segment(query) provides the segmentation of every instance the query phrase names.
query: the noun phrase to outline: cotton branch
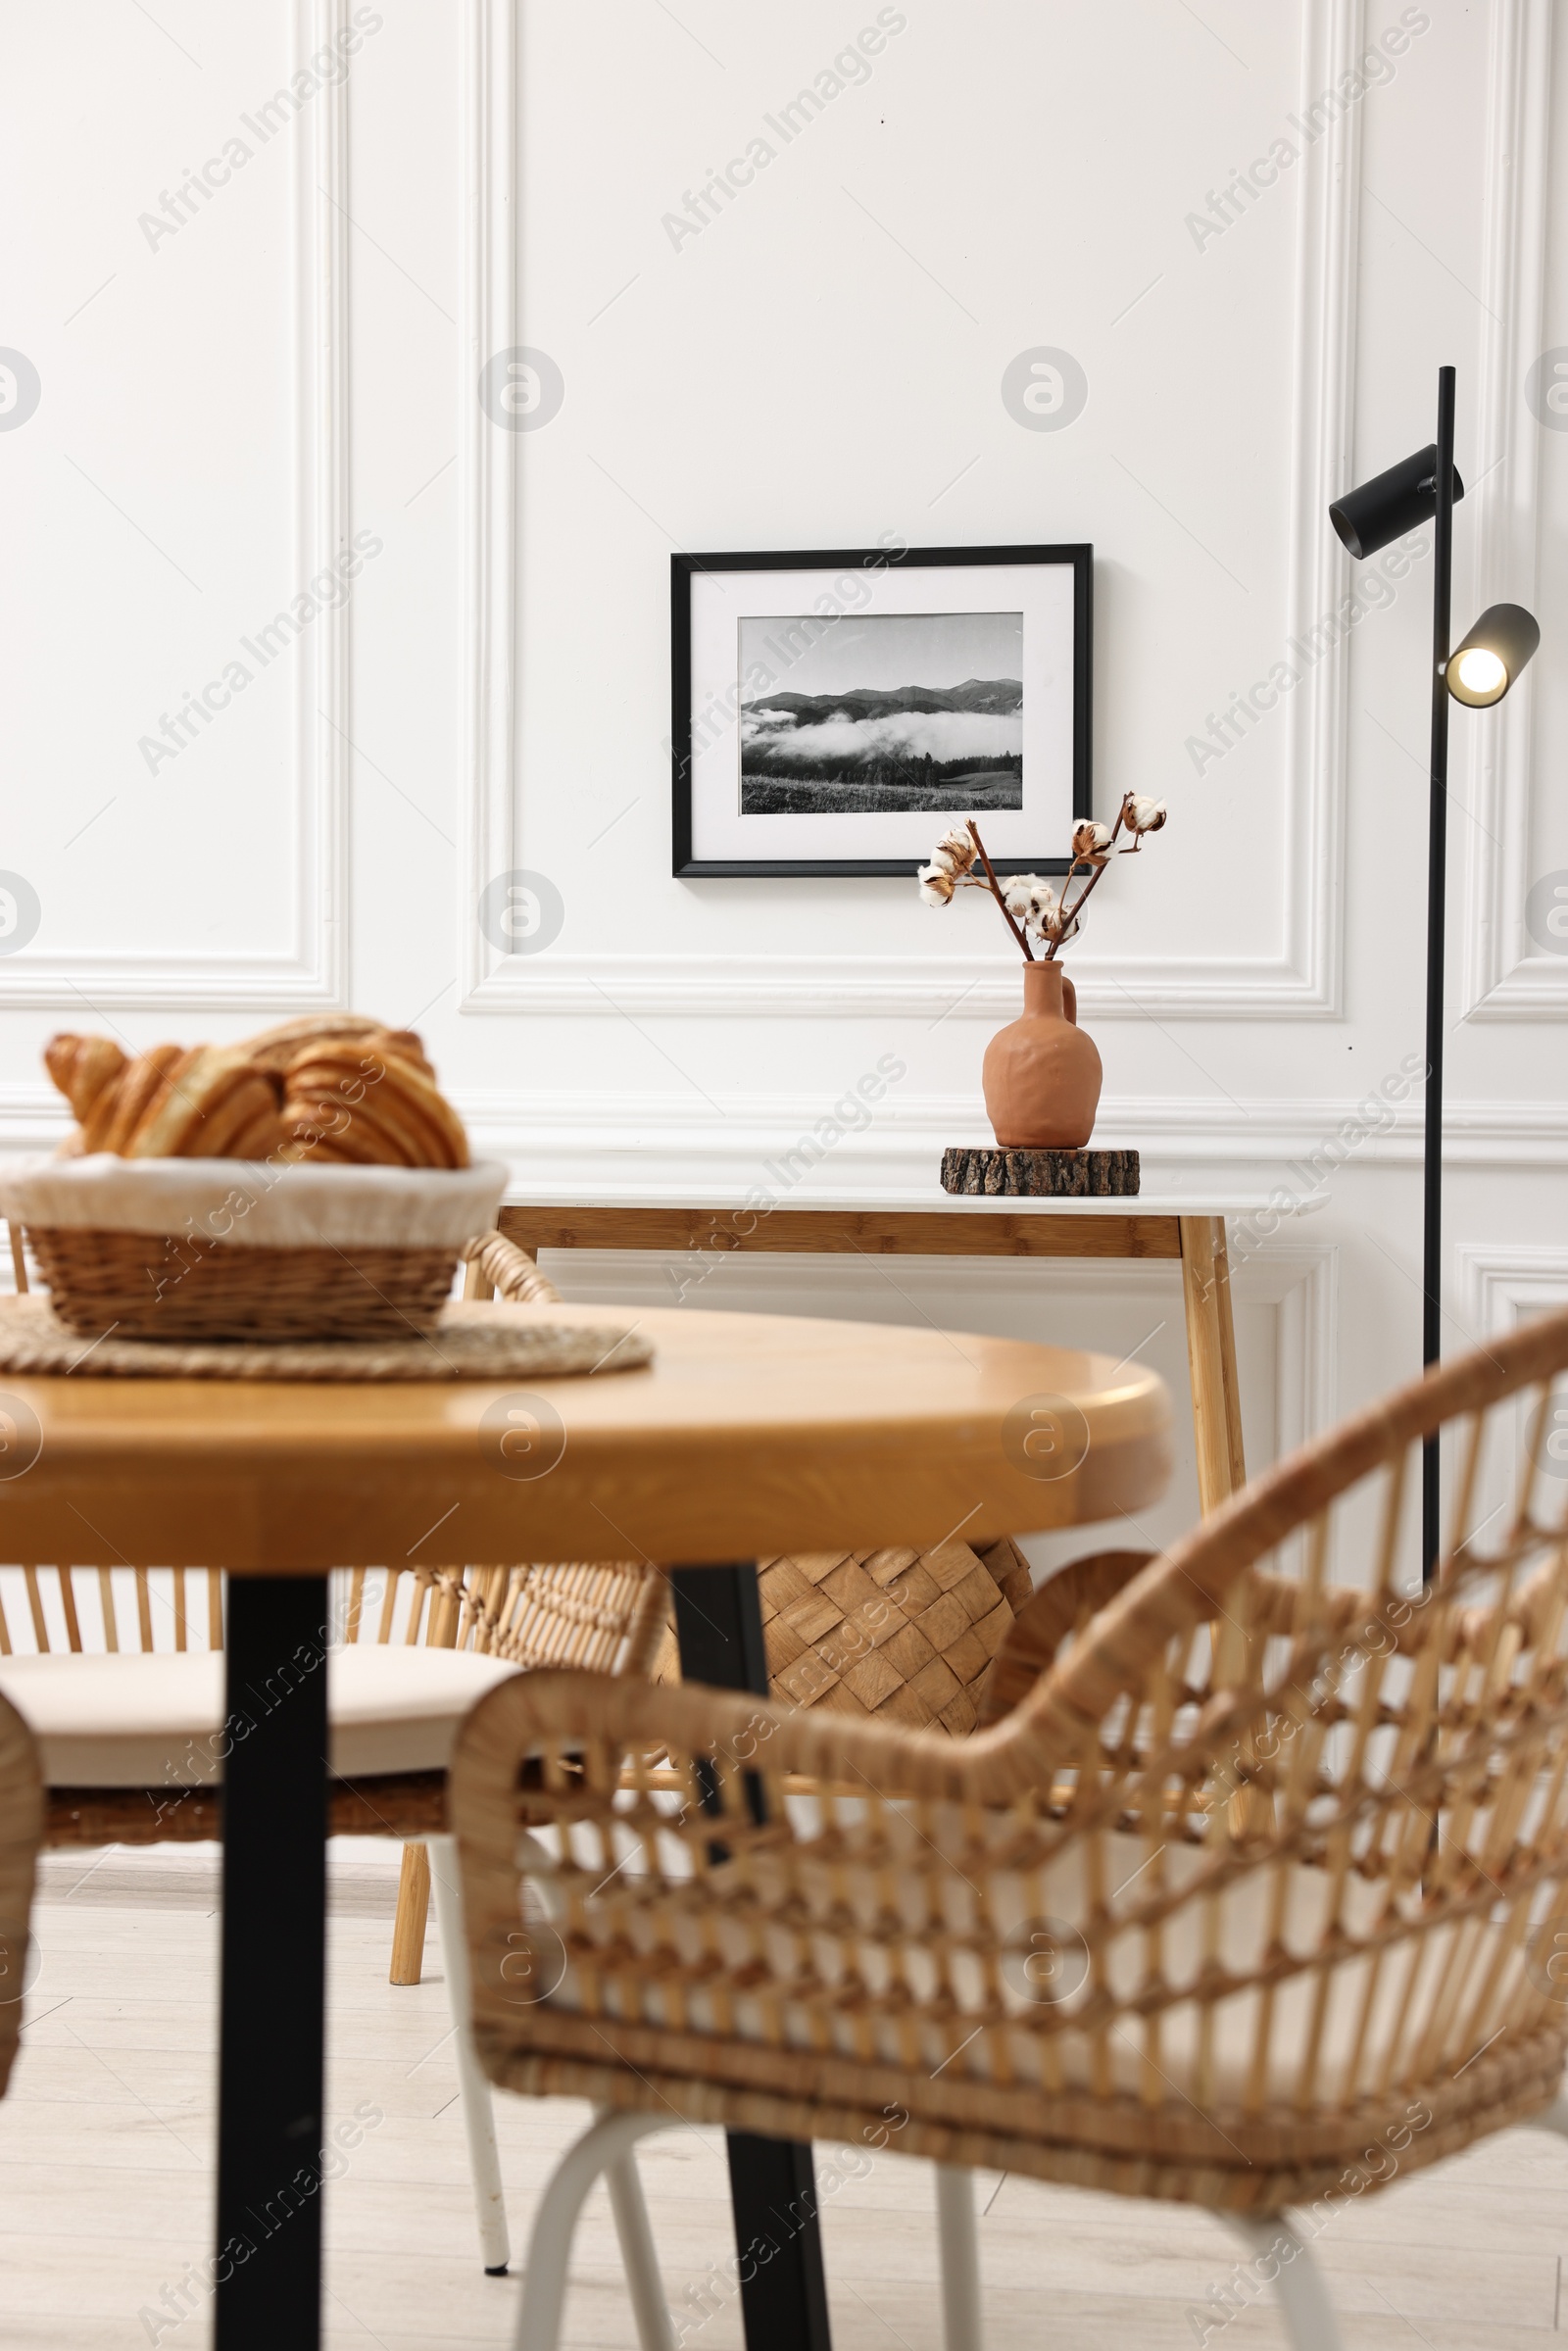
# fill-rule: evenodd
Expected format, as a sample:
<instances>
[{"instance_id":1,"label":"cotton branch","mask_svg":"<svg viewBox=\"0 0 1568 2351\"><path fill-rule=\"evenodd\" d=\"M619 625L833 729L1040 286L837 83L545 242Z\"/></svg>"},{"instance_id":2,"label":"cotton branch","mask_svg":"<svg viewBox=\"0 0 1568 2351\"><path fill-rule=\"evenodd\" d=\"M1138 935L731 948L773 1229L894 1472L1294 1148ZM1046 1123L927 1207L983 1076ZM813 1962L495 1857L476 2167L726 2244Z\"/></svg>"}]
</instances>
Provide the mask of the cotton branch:
<instances>
[{"instance_id":1,"label":"cotton branch","mask_svg":"<svg viewBox=\"0 0 1568 2351\"><path fill-rule=\"evenodd\" d=\"M984 869L989 887L1027 961L1035 960L1025 932L1016 921L1007 906L974 820L970 817L966 822L966 827L972 839Z\"/></svg>"}]
</instances>

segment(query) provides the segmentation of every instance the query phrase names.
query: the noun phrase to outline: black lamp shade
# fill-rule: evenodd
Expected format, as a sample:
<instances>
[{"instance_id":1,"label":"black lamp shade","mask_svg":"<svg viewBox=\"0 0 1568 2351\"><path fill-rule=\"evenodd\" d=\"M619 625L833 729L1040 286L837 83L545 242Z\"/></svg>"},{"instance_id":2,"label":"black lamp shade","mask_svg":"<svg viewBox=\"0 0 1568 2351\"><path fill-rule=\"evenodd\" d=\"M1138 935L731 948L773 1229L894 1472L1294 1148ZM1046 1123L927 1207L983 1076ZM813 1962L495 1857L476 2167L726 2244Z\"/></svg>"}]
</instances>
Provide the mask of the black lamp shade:
<instances>
[{"instance_id":1,"label":"black lamp shade","mask_svg":"<svg viewBox=\"0 0 1568 2351\"><path fill-rule=\"evenodd\" d=\"M1540 645L1540 626L1527 609L1508 603L1488 608L1450 655L1444 673L1450 696L1470 708L1484 708L1500 701Z\"/></svg>"},{"instance_id":2,"label":"black lamp shade","mask_svg":"<svg viewBox=\"0 0 1568 2351\"><path fill-rule=\"evenodd\" d=\"M1331 504L1329 514L1337 533L1353 559L1370 558L1397 537L1432 519L1436 512L1437 447L1433 443ZM1465 495L1457 466L1453 467L1453 494L1455 503Z\"/></svg>"}]
</instances>

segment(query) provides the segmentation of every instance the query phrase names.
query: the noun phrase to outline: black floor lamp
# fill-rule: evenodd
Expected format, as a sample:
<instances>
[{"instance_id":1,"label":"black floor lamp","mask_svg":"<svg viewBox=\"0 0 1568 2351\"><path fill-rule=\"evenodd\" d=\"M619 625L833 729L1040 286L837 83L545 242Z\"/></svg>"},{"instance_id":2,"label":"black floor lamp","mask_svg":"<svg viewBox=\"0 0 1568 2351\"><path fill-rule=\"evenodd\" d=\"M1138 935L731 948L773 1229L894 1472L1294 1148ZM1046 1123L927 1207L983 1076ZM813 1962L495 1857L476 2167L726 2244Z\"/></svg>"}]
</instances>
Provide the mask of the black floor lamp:
<instances>
[{"instance_id":1,"label":"black floor lamp","mask_svg":"<svg viewBox=\"0 0 1568 2351\"><path fill-rule=\"evenodd\" d=\"M1500 701L1539 646L1540 629L1533 615L1515 604L1489 607L1457 646L1449 644L1453 505L1465 492L1453 464L1455 369L1446 366L1439 370L1437 441L1331 504L1329 517L1351 558L1364 561L1404 532L1435 519L1433 658L1431 701L1424 1170L1423 1359L1430 1367L1441 1355L1444 1010L1448 718L1449 696L1471 708L1487 708ZM1439 1452L1436 1438L1424 1447L1422 1493L1422 1573L1431 1578L1439 1544Z\"/></svg>"}]
</instances>

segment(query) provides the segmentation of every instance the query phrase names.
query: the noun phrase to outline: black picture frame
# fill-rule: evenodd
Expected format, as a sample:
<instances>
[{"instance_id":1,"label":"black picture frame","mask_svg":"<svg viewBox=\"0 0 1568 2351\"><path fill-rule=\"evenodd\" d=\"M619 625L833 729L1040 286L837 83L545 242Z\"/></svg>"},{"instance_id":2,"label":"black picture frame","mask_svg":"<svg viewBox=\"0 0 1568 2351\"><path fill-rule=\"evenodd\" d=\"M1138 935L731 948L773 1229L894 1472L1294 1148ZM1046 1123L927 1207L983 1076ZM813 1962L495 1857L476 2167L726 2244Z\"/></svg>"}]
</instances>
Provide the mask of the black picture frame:
<instances>
[{"instance_id":1,"label":"black picture frame","mask_svg":"<svg viewBox=\"0 0 1568 2351\"><path fill-rule=\"evenodd\" d=\"M815 878L915 875L920 859L697 859L693 854L692 762L692 581L700 573L721 571L834 569L897 563L900 569L1032 564L1070 564L1073 573L1072 721L1072 811L1075 821L1092 817L1093 543L1053 544L926 548L683 553L670 558L672 819L672 872L680 879L781 877ZM1066 874L1072 862L1067 855L993 859L998 873Z\"/></svg>"}]
</instances>

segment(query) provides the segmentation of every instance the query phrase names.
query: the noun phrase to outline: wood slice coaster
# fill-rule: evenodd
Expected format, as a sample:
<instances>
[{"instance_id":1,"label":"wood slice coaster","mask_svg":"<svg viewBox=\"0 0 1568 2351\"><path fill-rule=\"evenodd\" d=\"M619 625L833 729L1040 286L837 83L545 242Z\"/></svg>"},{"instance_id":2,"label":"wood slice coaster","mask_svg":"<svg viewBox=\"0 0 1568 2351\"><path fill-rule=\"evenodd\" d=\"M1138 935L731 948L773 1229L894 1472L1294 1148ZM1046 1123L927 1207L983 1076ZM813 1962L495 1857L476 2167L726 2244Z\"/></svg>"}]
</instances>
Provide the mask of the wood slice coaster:
<instances>
[{"instance_id":1,"label":"wood slice coaster","mask_svg":"<svg viewBox=\"0 0 1568 2351\"><path fill-rule=\"evenodd\" d=\"M255 1342L154 1342L119 1339L109 1329L96 1341L67 1327L52 1311L46 1293L0 1298L0 1371L14 1374L292 1381L441 1381L579 1375L643 1367L652 1360L652 1345L633 1329L596 1323L586 1328L544 1318L538 1308L456 1300L444 1307L432 1334L392 1341Z\"/></svg>"},{"instance_id":2,"label":"wood slice coaster","mask_svg":"<svg viewBox=\"0 0 1568 2351\"><path fill-rule=\"evenodd\" d=\"M1079 1198L1136 1196L1140 1188L1140 1155L1137 1150L1089 1150L1071 1151L955 1147L944 1151L941 1181L949 1194L971 1196Z\"/></svg>"}]
</instances>

